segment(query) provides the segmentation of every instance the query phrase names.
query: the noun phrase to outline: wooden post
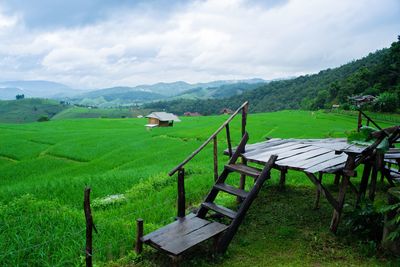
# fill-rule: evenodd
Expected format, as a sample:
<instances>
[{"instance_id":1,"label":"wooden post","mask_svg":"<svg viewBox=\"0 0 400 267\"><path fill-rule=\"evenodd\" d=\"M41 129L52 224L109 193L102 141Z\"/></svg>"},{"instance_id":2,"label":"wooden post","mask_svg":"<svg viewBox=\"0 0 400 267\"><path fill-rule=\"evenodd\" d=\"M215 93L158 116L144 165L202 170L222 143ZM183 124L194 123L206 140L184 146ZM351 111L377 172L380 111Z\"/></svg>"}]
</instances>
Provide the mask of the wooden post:
<instances>
[{"instance_id":1,"label":"wooden post","mask_svg":"<svg viewBox=\"0 0 400 267\"><path fill-rule=\"evenodd\" d=\"M360 184L359 189L359 191L356 202L356 207L358 207L361 201L361 199L365 197L365 193L368 185L368 182L371 171L371 164L369 161L364 164L364 168Z\"/></svg>"},{"instance_id":2,"label":"wooden post","mask_svg":"<svg viewBox=\"0 0 400 267\"><path fill-rule=\"evenodd\" d=\"M362 128L362 114L360 109L359 111L358 118L357 126L357 130L359 133L361 126Z\"/></svg>"},{"instance_id":3,"label":"wooden post","mask_svg":"<svg viewBox=\"0 0 400 267\"><path fill-rule=\"evenodd\" d=\"M184 176L184 168L182 168L178 170L178 208L177 215L180 219L181 218L185 217L185 195Z\"/></svg>"},{"instance_id":4,"label":"wooden post","mask_svg":"<svg viewBox=\"0 0 400 267\"><path fill-rule=\"evenodd\" d=\"M246 175L242 174L241 173L240 178L239 188L243 190L245 189L246 179ZM247 160L243 157L241 157L241 160L242 164L247 165ZM240 203L244 200L242 198L238 196L236 200L238 202L236 203Z\"/></svg>"},{"instance_id":5,"label":"wooden post","mask_svg":"<svg viewBox=\"0 0 400 267\"><path fill-rule=\"evenodd\" d=\"M339 185L340 179L340 173L335 173L334 184L335 185Z\"/></svg>"},{"instance_id":6,"label":"wooden post","mask_svg":"<svg viewBox=\"0 0 400 267\"><path fill-rule=\"evenodd\" d=\"M86 222L86 246L85 253L86 267L91 267L93 266L92 259L92 244L93 224L93 220L91 212L90 203L90 193L91 189L88 187L86 187L84 193L84 210Z\"/></svg>"},{"instance_id":7,"label":"wooden post","mask_svg":"<svg viewBox=\"0 0 400 267\"><path fill-rule=\"evenodd\" d=\"M143 219L140 218L136 220L136 234L135 251L138 255L139 254L142 252L143 248L143 244L142 240L143 234Z\"/></svg>"},{"instance_id":8,"label":"wooden post","mask_svg":"<svg viewBox=\"0 0 400 267\"><path fill-rule=\"evenodd\" d=\"M246 131L247 117L248 107L248 103L243 107L242 112L242 135L243 137Z\"/></svg>"},{"instance_id":9,"label":"wooden post","mask_svg":"<svg viewBox=\"0 0 400 267\"><path fill-rule=\"evenodd\" d=\"M230 134L229 124L227 124L226 127L226 131L227 141L228 149L229 157L233 156L232 155L232 148Z\"/></svg>"},{"instance_id":10,"label":"wooden post","mask_svg":"<svg viewBox=\"0 0 400 267\"><path fill-rule=\"evenodd\" d=\"M216 181L218 178L218 156L217 137L216 135L213 139L213 152L214 174L214 180Z\"/></svg>"},{"instance_id":11,"label":"wooden post","mask_svg":"<svg viewBox=\"0 0 400 267\"><path fill-rule=\"evenodd\" d=\"M321 194L320 188L317 185L316 193L316 197L314 207L314 209L319 209L320 194ZM318 179L320 184L322 183L323 173L321 172L319 172L319 175Z\"/></svg>"},{"instance_id":12,"label":"wooden post","mask_svg":"<svg viewBox=\"0 0 400 267\"><path fill-rule=\"evenodd\" d=\"M280 174L279 187L278 187L280 191L283 191L285 188L285 184L286 178L287 168L284 168L280 170Z\"/></svg>"}]
</instances>

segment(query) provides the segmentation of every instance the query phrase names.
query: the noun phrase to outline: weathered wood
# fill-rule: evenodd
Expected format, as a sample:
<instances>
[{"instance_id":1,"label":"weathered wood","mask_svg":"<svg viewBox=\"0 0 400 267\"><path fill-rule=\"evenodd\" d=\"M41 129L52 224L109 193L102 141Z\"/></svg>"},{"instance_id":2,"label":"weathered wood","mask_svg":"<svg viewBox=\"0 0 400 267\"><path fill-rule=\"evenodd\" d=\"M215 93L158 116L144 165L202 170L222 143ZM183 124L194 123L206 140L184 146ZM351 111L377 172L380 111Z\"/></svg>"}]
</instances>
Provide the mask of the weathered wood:
<instances>
[{"instance_id":1,"label":"weathered wood","mask_svg":"<svg viewBox=\"0 0 400 267\"><path fill-rule=\"evenodd\" d=\"M91 212L90 201L90 193L91 189L88 187L86 187L84 193L84 211L86 223L86 246L85 255L86 267L92 267L93 265L92 259L93 251L92 243L93 225L93 220Z\"/></svg>"},{"instance_id":2,"label":"weathered wood","mask_svg":"<svg viewBox=\"0 0 400 267\"><path fill-rule=\"evenodd\" d=\"M261 189L262 186L266 179L270 178L270 172L278 156L273 155L267 163L258 179L256 180L254 185L248 196L242 203L235 217L232 221L229 227L226 231L222 236L218 246L218 252L222 253L225 252L228 246L243 220L246 213L257 195Z\"/></svg>"},{"instance_id":3,"label":"weathered wood","mask_svg":"<svg viewBox=\"0 0 400 267\"><path fill-rule=\"evenodd\" d=\"M321 191L319 187L317 185L316 193L316 197L314 205L314 209L319 209L319 204ZM318 178L319 185L320 184L322 184L323 173L321 172L320 171Z\"/></svg>"},{"instance_id":4,"label":"weathered wood","mask_svg":"<svg viewBox=\"0 0 400 267\"><path fill-rule=\"evenodd\" d=\"M256 178L260 175L262 170L257 168L238 163L236 164L229 164L225 165L225 168L231 171L237 172L251 177Z\"/></svg>"},{"instance_id":5,"label":"weathered wood","mask_svg":"<svg viewBox=\"0 0 400 267\"><path fill-rule=\"evenodd\" d=\"M331 223L330 230L334 233L336 233L337 229L340 219L345 199L346 190L349 183L349 177L346 175L342 175L342 181L339 190L339 195L337 200L338 204L338 205L337 209L334 209L332 218ZM352 170L356 167L355 162L355 155L350 154L346 162L345 169L348 170Z\"/></svg>"},{"instance_id":6,"label":"weathered wood","mask_svg":"<svg viewBox=\"0 0 400 267\"><path fill-rule=\"evenodd\" d=\"M361 110L359 110L357 124L357 130L359 133L361 126L362 128L362 114Z\"/></svg>"},{"instance_id":7,"label":"weathered wood","mask_svg":"<svg viewBox=\"0 0 400 267\"><path fill-rule=\"evenodd\" d=\"M210 202L205 202L201 204L201 205L209 210L212 210L227 217L231 219L233 219L235 218L237 214L236 212L232 210L214 203Z\"/></svg>"},{"instance_id":8,"label":"weathered wood","mask_svg":"<svg viewBox=\"0 0 400 267\"><path fill-rule=\"evenodd\" d=\"M185 192L184 179L185 173L184 168L181 168L178 172L178 183L177 187L178 191L178 195L177 206L178 206L177 211L177 216L180 217L185 217L186 202L185 199Z\"/></svg>"},{"instance_id":9,"label":"weathered wood","mask_svg":"<svg viewBox=\"0 0 400 267\"><path fill-rule=\"evenodd\" d=\"M375 197L376 185L378 172L378 168L377 159L376 159L372 168L369 192L369 198L372 202L373 201Z\"/></svg>"},{"instance_id":10,"label":"weathered wood","mask_svg":"<svg viewBox=\"0 0 400 267\"><path fill-rule=\"evenodd\" d=\"M285 165L290 166L295 165L300 166L309 159L314 158L327 153L332 152L332 150L324 148L314 147L316 149L312 149L303 153L296 155L283 159L277 161L278 166L279 165Z\"/></svg>"},{"instance_id":11,"label":"weathered wood","mask_svg":"<svg viewBox=\"0 0 400 267\"><path fill-rule=\"evenodd\" d=\"M243 172L240 176L239 189L244 190L245 188L246 180L246 176ZM243 157L241 157L242 164L246 166L247 164L247 160ZM242 198L238 196L236 200L238 202L236 203L241 203L243 199Z\"/></svg>"},{"instance_id":12,"label":"weathered wood","mask_svg":"<svg viewBox=\"0 0 400 267\"><path fill-rule=\"evenodd\" d=\"M242 189L234 187L224 183L217 183L219 184L215 184L214 187L219 190L230 194L233 195L237 196L241 198L246 198L248 194L248 192Z\"/></svg>"},{"instance_id":13,"label":"weathered wood","mask_svg":"<svg viewBox=\"0 0 400 267\"><path fill-rule=\"evenodd\" d=\"M243 137L246 131L247 117L248 108L249 104L247 101L246 103L242 109L242 126L241 133L242 131L242 135Z\"/></svg>"},{"instance_id":14,"label":"weathered wood","mask_svg":"<svg viewBox=\"0 0 400 267\"><path fill-rule=\"evenodd\" d=\"M227 124L226 127L227 144L228 146L228 153L229 157L231 157L233 152L232 151L232 146L231 142L230 131L229 124Z\"/></svg>"},{"instance_id":15,"label":"weathered wood","mask_svg":"<svg viewBox=\"0 0 400 267\"><path fill-rule=\"evenodd\" d=\"M361 201L361 199L365 197L366 190L368 185L368 182L371 170L371 164L368 162L366 162L364 166L364 168L360 184L359 188L359 192L357 196L356 205L357 206L359 206L359 204Z\"/></svg>"},{"instance_id":16,"label":"weathered wood","mask_svg":"<svg viewBox=\"0 0 400 267\"><path fill-rule=\"evenodd\" d=\"M224 231L228 227L225 225L217 222L213 222L199 218L191 214L174 222L147 235L142 238L143 242L163 251L172 256L178 256L189 248L217 235Z\"/></svg>"},{"instance_id":17,"label":"weathered wood","mask_svg":"<svg viewBox=\"0 0 400 267\"><path fill-rule=\"evenodd\" d=\"M286 180L287 168L282 168L280 171L279 189L281 191L285 190L285 184Z\"/></svg>"},{"instance_id":18,"label":"weathered wood","mask_svg":"<svg viewBox=\"0 0 400 267\"><path fill-rule=\"evenodd\" d=\"M142 252L143 248L143 243L142 239L143 235L143 219L140 218L136 220L136 234L135 251L138 255L139 254Z\"/></svg>"},{"instance_id":19,"label":"weathered wood","mask_svg":"<svg viewBox=\"0 0 400 267\"><path fill-rule=\"evenodd\" d=\"M313 166L304 170L307 172L314 173L322 171L325 169L338 164L346 162L347 155L339 155L339 157L332 158L332 159L321 163Z\"/></svg>"},{"instance_id":20,"label":"weathered wood","mask_svg":"<svg viewBox=\"0 0 400 267\"><path fill-rule=\"evenodd\" d=\"M241 105L222 125L212 134L210 136L203 144L190 155L173 169L168 173L170 177L176 173L176 172L186 164L202 150L207 144L211 142L215 136L221 132L229 122L233 120L233 119L244 107L248 105L247 101Z\"/></svg>"},{"instance_id":21,"label":"weathered wood","mask_svg":"<svg viewBox=\"0 0 400 267\"><path fill-rule=\"evenodd\" d=\"M334 184L335 185L339 185L340 179L340 173L335 173Z\"/></svg>"},{"instance_id":22,"label":"weathered wood","mask_svg":"<svg viewBox=\"0 0 400 267\"><path fill-rule=\"evenodd\" d=\"M360 117L362 113L362 117L363 116L368 120L371 122L372 122L373 125L380 130L382 130L382 128L374 121L367 115L363 112L364 111L359 110L359 117ZM362 125L361 123L357 124L359 125L359 129Z\"/></svg>"},{"instance_id":23,"label":"weathered wood","mask_svg":"<svg viewBox=\"0 0 400 267\"><path fill-rule=\"evenodd\" d=\"M314 184L318 187L319 191L323 194L334 209L338 209L338 203L334 197L331 194L322 184L318 179L313 173L309 173L305 172L305 173Z\"/></svg>"},{"instance_id":24,"label":"weathered wood","mask_svg":"<svg viewBox=\"0 0 400 267\"><path fill-rule=\"evenodd\" d=\"M217 136L216 135L213 139L213 158L214 176L214 181L216 181L218 177L218 146L217 148L218 144Z\"/></svg>"}]
</instances>

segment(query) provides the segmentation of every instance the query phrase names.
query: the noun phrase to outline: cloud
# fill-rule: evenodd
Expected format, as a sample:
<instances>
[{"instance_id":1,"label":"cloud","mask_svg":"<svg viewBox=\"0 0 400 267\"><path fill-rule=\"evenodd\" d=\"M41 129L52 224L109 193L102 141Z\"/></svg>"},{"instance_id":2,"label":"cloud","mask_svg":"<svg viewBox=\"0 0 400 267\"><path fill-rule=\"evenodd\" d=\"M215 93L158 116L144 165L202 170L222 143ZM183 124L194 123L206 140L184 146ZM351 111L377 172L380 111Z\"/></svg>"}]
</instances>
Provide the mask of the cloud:
<instances>
[{"instance_id":1,"label":"cloud","mask_svg":"<svg viewBox=\"0 0 400 267\"><path fill-rule=\"evenodd\" d=\"M221 79L239 79L257 77L268 79L291 76L318 71L325 68L337 66L365 55L377 49L389 46L396 38L400 27L400 3L395 0L370 0L348 1L343 0L241 1L210 0L185 3L178 2L167 7L167 2L160 1L144 4L112 6L102 6L104 15L96 15L90 22L71 24L62 20L54 24L56 28L30 26L23 12L6 12L0 7L0 69L0 80L19 79L47 79L65 83L74 87L87 88L182 80L193 82ZM99 4L94 0L88 2Z\"/></svg>"}]
</instances>

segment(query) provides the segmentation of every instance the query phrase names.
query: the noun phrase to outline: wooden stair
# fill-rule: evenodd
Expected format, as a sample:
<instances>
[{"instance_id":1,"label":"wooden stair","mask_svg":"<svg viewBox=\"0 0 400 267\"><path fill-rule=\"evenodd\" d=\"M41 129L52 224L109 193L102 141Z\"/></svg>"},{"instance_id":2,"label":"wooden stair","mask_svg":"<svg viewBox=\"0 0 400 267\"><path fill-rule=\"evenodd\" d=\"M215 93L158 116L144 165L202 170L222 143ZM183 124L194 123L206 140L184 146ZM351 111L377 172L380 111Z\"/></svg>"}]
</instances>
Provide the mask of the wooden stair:
<instances>
[{"instance_id":1,"label":"wooden stair","mask_svg":"<svg viewBox=\"0 0 400 267\"><path fill-rule=\"evenodd\" d=\"M270 159L263 170L235 163L243 151L248 140L248 134L245 133L239 145L215 183L196 214L191 214L179 219L176 221L141 238L141 241L172 256L178 256L192 247L206 240L214 237L218 239L217 248L217 252L225 252L242 221L251 204L260 190L263 183L270 178L270 171L277 157L272 155ZM227 184L225 182L231 172L235 172L256 178L255 182L250 191L246 191ZM242 201L237 211L219 205L214 202L219 192L223 192L240 197ZM232 221L227 225L214 221L207 217L209 211L225 217Z\"/></svg>"}]
</instances>

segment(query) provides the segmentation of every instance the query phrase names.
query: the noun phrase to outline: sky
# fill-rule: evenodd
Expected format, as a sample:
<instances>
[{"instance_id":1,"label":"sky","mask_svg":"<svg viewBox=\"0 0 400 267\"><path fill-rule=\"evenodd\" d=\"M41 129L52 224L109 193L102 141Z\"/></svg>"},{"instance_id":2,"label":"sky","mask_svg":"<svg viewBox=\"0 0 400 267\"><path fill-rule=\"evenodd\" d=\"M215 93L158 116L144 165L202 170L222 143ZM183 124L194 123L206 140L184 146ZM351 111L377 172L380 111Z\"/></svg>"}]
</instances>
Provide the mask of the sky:
<instances>
[{"instance_id":1,"label":"sky","mask_svg":"<svg viewBox=\"0 0 400 267\"><path fill-rule=\"evenodd\" d=\"M317 72L323 69L336 67L391 45L400 33L400 0L228 0L176 1L126 0L37 0L33 1L19 0L0 0L0 81L19 80L48 80L63 83L77 89L103 88L120 85L131 86L161 82L186 81L191 83L208 81L255 78L272 79L290 77Z\"/></svg>"}]
</instances>

